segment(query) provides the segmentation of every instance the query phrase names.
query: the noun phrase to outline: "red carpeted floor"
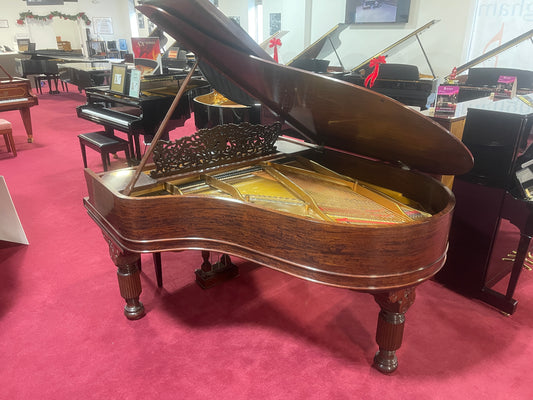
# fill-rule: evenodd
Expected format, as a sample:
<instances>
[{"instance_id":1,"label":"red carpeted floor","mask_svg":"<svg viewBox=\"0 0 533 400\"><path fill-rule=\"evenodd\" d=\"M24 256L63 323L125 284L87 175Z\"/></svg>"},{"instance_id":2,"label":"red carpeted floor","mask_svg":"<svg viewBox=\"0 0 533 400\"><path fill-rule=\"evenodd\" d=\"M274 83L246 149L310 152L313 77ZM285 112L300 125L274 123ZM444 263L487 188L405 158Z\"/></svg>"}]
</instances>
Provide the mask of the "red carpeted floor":
<instances>
[{"instance_id":1,"label":"red carpeted floor","mask_svg":"<svg viewBox=\"0 0 533 400\"><path fill-rule=\"evenodd\" d=\"M510 318L477 301L465 298L430 280L419 287L416 302L408 312L403 346L398 352L400 367L392 376L384 376L370 366L376 347L374 338L378 307L369 295L309 283L272 270L239 260L240 277L210 290L201 290L194 282L193 270L202 262L199 252L163 253L164 289L157 289L150 255L143 255L142 296L148 314L142 320L130 321L123 316L123 300L119 294L115 269L99 229L87 215L81 201L86 192L77 134L99 129L95 124L76 118L75 106L84 103L84 96L72 91L68 93L39 95L40 104L32 109L35 143L27 143L18 112L0 112L0 117L12 121L19 156L13 159L0 143L0 175L4 176L29 241L29 246L2 244L0 252L0 399L391 399L533 399L530 370L533 353L533 280L530 272L523 273L517 289L518 311ZM99 155L88 149L89 167L101 171ZM188 122L177 134L192 130L192 121ZM113 160L113 167L125 165L124 159Z\"/></svg>"}]
</instances>

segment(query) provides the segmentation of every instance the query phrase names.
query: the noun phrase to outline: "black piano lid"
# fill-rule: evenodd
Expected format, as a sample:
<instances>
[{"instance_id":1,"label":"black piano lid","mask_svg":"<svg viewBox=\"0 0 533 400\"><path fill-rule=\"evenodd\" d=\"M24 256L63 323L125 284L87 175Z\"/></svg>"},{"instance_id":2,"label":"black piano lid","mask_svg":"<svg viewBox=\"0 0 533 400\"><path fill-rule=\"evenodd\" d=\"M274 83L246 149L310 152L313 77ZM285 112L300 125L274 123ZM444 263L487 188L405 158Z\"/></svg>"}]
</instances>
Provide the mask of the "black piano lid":
<instances>
[{"instance_id":1,"label":"black piano lid","mask_svg":"<svg viewBox=\"0 0 533 400\"><path fill-rule=\"evenodd\" d=\"M138 9L180 43L195 54L199 60L209 65L293 126L312 142L344 151L394 163L401 163L418 170L436 174L462 174L470 170L473 165L472 155L462 143L434 121L392 99L361 87L337 80L275 63L264 52L248 35L207 0L151 0L143 3Z\"/></svg>"}]
</instances>

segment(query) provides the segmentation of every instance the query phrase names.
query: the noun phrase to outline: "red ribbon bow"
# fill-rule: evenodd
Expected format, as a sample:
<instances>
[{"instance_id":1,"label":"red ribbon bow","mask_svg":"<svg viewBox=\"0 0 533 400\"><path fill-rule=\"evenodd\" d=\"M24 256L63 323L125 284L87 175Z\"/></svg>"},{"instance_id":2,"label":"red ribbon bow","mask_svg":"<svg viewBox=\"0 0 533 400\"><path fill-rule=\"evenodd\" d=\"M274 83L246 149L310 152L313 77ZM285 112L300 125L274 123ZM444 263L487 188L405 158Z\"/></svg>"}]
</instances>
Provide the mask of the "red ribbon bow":
<instances>
[{"instance_id":1,"label":"red ribbon bow","mask_svg":"<svg viewBox=\"0 0 533 400\"><path fill-rule=\"evenodd\" d=\"M278 61L278 52L277 47L282 45L282 44L279 38L272 38L269 43L269 47L272 48L273 46L274 50L273 58L277 63Z\"/></svg>"},{"instance_id":2,"label":"red ribbon bow","mask_svg":"<svg viewBox=\"0 0 533 400\"><path fill-rule=\"evenodd\" d=\"M450 77L451 80L455 80L457 75L457 69L455 66L452 71L452 72L449 77Z\"/></svg>"},{"instance_id":3,"label":"red ribbon bow","mask_svg":"<svg viewBox=\"0 0 533 400\"><path fill-rule=\"evenodd\" d=\"M382 64L386 63L386 59L385 56L379 56L370 60L369 66L374 69L366 78L364 82L364 86L367 87L372 87L379 74L379 68L380 64Z\"/></svg>"}]
</instances>

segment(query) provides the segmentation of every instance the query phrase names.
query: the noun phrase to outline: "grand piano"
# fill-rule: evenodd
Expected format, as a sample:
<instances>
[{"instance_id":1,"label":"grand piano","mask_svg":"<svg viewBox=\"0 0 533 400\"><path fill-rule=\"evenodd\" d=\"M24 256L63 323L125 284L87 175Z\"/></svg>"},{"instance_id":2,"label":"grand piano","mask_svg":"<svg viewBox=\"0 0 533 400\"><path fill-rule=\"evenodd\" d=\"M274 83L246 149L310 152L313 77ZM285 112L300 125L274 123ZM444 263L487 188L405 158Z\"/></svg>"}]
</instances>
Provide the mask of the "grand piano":
<instances>
[{"instance_id":1,"label":"grand piano","mask_svg":"<svg viewBox=\"0 0 533 400\"><path fill-rule=\"evenodd\" d=\"M527 46L531 49L526 42L529 40L533 45L533 29L532 29L491 50L456 68L455 72L457 83L459 87L458 103L489 96L495 91L500 76L515 76L517 79L517 95L524 95L533 92L533 70L524 70L515 68L495 67L479 67L480 64L497 56L502 53L519 45ZM449 75L444 79L451 80L453 76Z\"/></svg>"},{"instance_id":2,"label":"grand piano","mask_svg":"<svg viewBox=\"0 0 533 400\"><path fill-rule=\"evenodd\" d=\"M17 73L22 77L26 78L30 76L34 76L34 83L37 89L40 93L40 89L38 86L40 83L39 76L43 76L47 79L50 94L59 94L58 85L59 75L58 60L47 59L43 58L35 59L16 59L16 65Z\"/></svg>"},{"instance_id":3,"label":"grand piano","mask_svg":"<svg viewBox=\"0 0 533 400\"><path fill-rule=\"evenodd\" d=\"M386 57L387 63L381 65L379 74L371 89L408 105L415 106L425 109L428 97L434 89L436 84L435 75L419 36L433 26L438 20L432 20L356 65L347 70L342 61L337 51L340 41L339 36L350 24L338 24L328 32L290 61L287 65L328 75L338 79L359 85L364 86L365 78L372 72L371 61L380 56ZM430 75L420 73L417 65L389 62L399 53L416 41L417 42L430 70ZM330 66L330 61L325 59L334 53L340 66Z\"/></svg>"},{"instance_id":4,"label":"grand piano","mask_svg":"<svg viewBox=\"0 0 533 400\"><path fill-rule=\"evenodd\" d=\"M77 107L77 117L101 124L110 135L115 130L127 133L132 148L131 154L134 154L138 161L142 158L139 135L144 136L144 142L150 142L157 130L172 102L174 97L183 83L183 75L175 74L168 75L147 75L142 78L140 84L140 97L133 97L126 94L113 92L109 86L90 87L85 89L87 100L86 104ZM209 85L204 79L196 78L188 83L187 94L182 100L171 117L171 122L167 127L167 132L183 125L187 119L191 117L192 99L206 91Z\"/></svg>"},{"instance_id":5,"label":"grand piano","mask_svg":"<svg viewBox=\"0 0 533 400\"><path fill-rule=\"evenodd\" d=\"M221 252L229 257L235 255L305 280L371 294L379 306L376 338L379 348L372 364L383 373L392 373L398 366L396 351L401 346L406 312L415 299L416 287L439 271L446 258L448 234L455 197L441 182L430 175L465 173L473 166L472 156L463 144L436 123L391 98L355 85L275 63L257 44L207 0L161 0L145 2L138 9L195 54L210 82L221 93L237 102L243 101L225 91L226 85L213 77L218 73L226 78L226 84L235 86L270 109L280 120L293 126L305 140L280 135L280 122L268 126L241 124L221 125L172 142L156 140L165 127L159 129L152 145L154 163L147 163L151 154L146 153L139 167L98 173L85 169L88 194L83 202L90 217L102 231L117 270L120 292L126 303L124 310L126 317L133 320L144 316L144 307L140 300L141 284L138 266L140 254L189 249ZM207 273L210 267L204 262L200 271Z\"/></svg>"},{"instance_id":6,"label":"grand piano","mask_svg":"<svg viewBox=\"0 0 533 400\"><path fill-rule=\"evenodd\" d=\"M28 79L16 77L14 78L0 65L1 72L6 76L0 79L0 112L3 111L19 110L27 135L29 144L33 142L33 134L31 118L30 107L38 105L38 97L32 93L30 81Z\"/></svg>"}]
</instances>

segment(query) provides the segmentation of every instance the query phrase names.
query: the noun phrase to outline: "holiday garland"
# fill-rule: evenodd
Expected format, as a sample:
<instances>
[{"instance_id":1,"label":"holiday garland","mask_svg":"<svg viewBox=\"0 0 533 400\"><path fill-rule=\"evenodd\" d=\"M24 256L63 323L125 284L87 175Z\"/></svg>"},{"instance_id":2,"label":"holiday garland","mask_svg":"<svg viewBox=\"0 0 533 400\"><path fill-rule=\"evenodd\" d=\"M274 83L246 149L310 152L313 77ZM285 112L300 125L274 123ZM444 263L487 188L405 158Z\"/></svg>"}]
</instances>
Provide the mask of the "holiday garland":
<instances>
[{"instance_id":1,"label":"holiday garland","mask_svg":"<svg viewBox=\"0 0 533 400\"><path fill-rule=\"evenodd\" d=\"M84 21L86 25L90 25L92 23L84 12L79 13L70 15L66 14L56 11L51 11L46 15L42 16L33 14L30 10L26 12L19 13L19 19L17 20L17 24L22 25L24 24L26 19L33 19L37 21L45 21L50 20L55 17L58 17L62 19L76 21L74 20L80 19Z\"/></svg>"}]
</instances>

